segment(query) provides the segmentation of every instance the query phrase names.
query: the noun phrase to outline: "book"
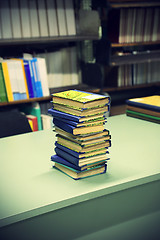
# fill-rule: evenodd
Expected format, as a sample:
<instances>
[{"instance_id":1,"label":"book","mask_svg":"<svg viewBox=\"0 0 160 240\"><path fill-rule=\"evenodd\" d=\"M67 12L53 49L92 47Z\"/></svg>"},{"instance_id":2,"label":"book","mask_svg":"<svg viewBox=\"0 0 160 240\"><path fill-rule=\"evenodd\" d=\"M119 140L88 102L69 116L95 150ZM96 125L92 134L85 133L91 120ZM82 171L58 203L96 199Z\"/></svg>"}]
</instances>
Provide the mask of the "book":
<instances>
[{"instance_id":1,"label":"book","mask_svg":"<svg viewBox=\"0 0 160 240\"><path fill-rule=\"evenodd\" d=\"M42 130L42 126L41 113L40 104L37 102L33 102L31 106L22 107L21 110L23 112L27 115L33 115L37 117L38 126L38 130Z\"/></svg>"},{"instance_id":2,"label":"book","mask_svg":"<svg viewBox=\"0 0 160 240\"><path fill-rule=\"evenodd\" d=\"M34 98L36 96L34 88L34 84L33 83L30 69L29 62L27 60L23 60L23 61L25 72L27 82L29 95L29 98Z\"/></svg>"},{"instance_id":3,"label":"book","mask_svg":"<svg viewBox=\"0 0 160 240\"><path fill-rule=\"evenodd\" d=\"M57 93L52 94L53 103L57 103L65 106L66 105L74 107L83 109L96 107L103 106L107 104L109 104L110 100L109 97L103 95L92 93L87 92L78 90L67 90L69 91L65 91Z\"/></svg>"},{"instance_id":4,"label":"book","mask_svg":"<svg viewBox=\"0 0 160 240\"><path fill-rule=\"evenodd\" d=\"M142 108L155 111L158 112L160 112L160 95L152 95L154 96L150 96L138 98L134 98L126 100L126 104L130 106L133 106Z\"/></svg>"},{"instance_id":5,"label":"book","mask_svg":"<svg viewBox=\"0 0 160 240\"><path fill-rule=\"evenodd\" d=\"M57 12L58 25L59 35L62 36L66 36L67 34L66 18L65 13L64 4L63 0L56 0Z\"/></svg>"},{"instance_id":6,"label":"book","mask_svg":"<svg viewBox=\"0 0 160 240\"><path fill-rule=\"evenodd\" d=\"M107 105L100 107L88 109L75 109L64 105L53 103L53 109L56 110L61 111L67 113L69 113L73 115L81 117L85 117L88 116L86 117L92 116L98 114L104 114L108 112L109 110L109 106Z\"/></svg>"},{"instance_id":7,"label":"book","mask_svg":"<svg viewBox=\"0 0 160 240\"><path fill-rule=\"evenodd\" d=\"M11 20L10 11L9 4L9 0L4 0L6 1L0 1L0 16L1 20L0 18L2 33L2 38L5 39L12 39L12 31Z\"/></svg>"},{"instance_id":8,"label":"book","mask_svg":"<svg viewBox=\"0 0 160 240\"><path fill-rule=\"evenodd\" d=\"M111 139L111 135L106 135L103 137L97 137L95 138L93 134L93 138L92 138L88 140L80 140L77 138L73 138L69 136L67 136L63 134L58 134L57 132L56 136L57 138L59 137L63 137L71 141L81 145L86 146L92 144L103 142Z\"/></svg>"},{"instance_id":9,"label":"book","mask_svg":"<svg viewBox=\"0 0 160 240\"><path fill-rule=\"evenodd\" d=\"M39 20L40 34L41 37L45 37L49 36L48 27L48 23L46 9L45 0L39 0L41 1L37 1L38 17Z\"/></svg>"},{"instance_id":10,"label":"book","mask_svg":"<svg viewBox=\"0 0 160 240\"><path fill-rule=\"evenodd\" d=\"M30 0L28 1L29 7L29 13L31 25L31 37L39 37L40 35L39 23L38 18L37 3L37 1L35 0Z\"/></svg>"},{"instance_id":11,"label":"book","mask_svg":"<svg viewBox=\"0 0 160 240\"><path fill-rule=\"evenodd\" d=\"M87 164L91 164L101 162L105 162L103 161L109 160L108 153L97 154L97 155L89 157L78 158L57 147L55 149L55 153L59 156L63 158L69 162L75 165L80 167L83 166Z\"/></svg>"},{"instance_id":12,"label":"book","mask_svg":"<svg viewBox=\"0 0 160 240\"><path fill-rule=\"evenodd\" d=\"M126 112L127 116L128 116L144 120L156 123L159 123L160 125L160 117L157 117L150 115L139 112L132 111L130 110L126 110Z\"/></svg>"},{"instance_id":13,"label":"book","mask_svg":"<svg viewBox=\"0 0 160 240\"><path fill-rule=\"evenodd\" d=\"M2 64L1 62L0 65L0 102L8 102L8 99L6 89L4 77L3 73Z\"/></svg>"},{"instance_id":14,"label":"book","mask_svg":"<svg viewBox=\"0 0 160 240\"><path fill-rule=\"evenodd\" d=\"M82 166L78 166L73 163L72 163L68 161L64 158L59 156L60 155L55 155L51 156L51 161L62 164L63 165L73 168L73 169L81 171L86 170L89 168L101 165L106 163L105 159L104 161L100 161L92 163L84 164Z\"/></svg>"},{"instance_id":15,"label":"book","mask_svg":"<svg viewBox=\"0 0 160 240\"><path fill-rule=\"evenodd\" d=\"M52 129L53 128L53 124L52 121L53 121L51 116L45 114L41 114L42 124L42 126L43 130L48 129Z\"/></svg>"},{"instance_id":16,"label":"book","mask_svg":"<svg viewBox=\"0 0 160 240\"><path fill-rule=\"evenodd\" d=\"M20 19L19 4L18 0L12 0L10 1L10 5L11 21L13 34L13 38L21 38L22 36L21 28Z\"/></svg>"},{"instance_id":17,"label":"book","mask_svg":"<svg viewBox=\"0 0 160 240\"><path fill-rule=\"evenodd\" d=\"M66 18L67 31L68 35L76 35L76 29L75 16L73 2L73 0L64 0L64 6L65 10Z\"/></svg>"},{"instance_id":18,"label":"book","mask_svg":"<svg viewBox=\"0 0 160 240\"><path fill-rule=\"evenodd\" d=\"M85 117L81 117L74 115L59 111L52 108L50 109L48 109L48 113L52 115L54 117L61 118L72 121L79 123L84 122L91 120L102 118L104 117L104 114L98 114L90 116Z\"/></svg>"},{"instance_id":19,"label":"book","mask_svg":"<svg viewBox=\"0 0 160 240\"><path fill-rule=\"evenodd\" d=\"M48 21L49 35L50 36L58 36L58 27L57 16L56 11L55 0L46 0L46 8Z\"/></svg>"},{"instance_id":20,"label":"book","mask_svg":"<svg viewBox=\"0 0 160 240\"><path fill-rule=\"evenodd\" d=\"M95 166L91 167L86 168L88 169L82 170L78 170L72 167L66 166L68 165L61 164L57 162L56 161L54 166L57 170L58 169L72 178L76 180L84 178L91 176L92 176L104 173L106 172L107 165L105 164Z\"/></svg>"},{"instance_id":21,"label":"book","mask_svg":"<svg viewBox=\"0 0 160 240\"><path fill-rule=\"evenodd\" d=\"M1 65L2 63L2 67L4 78L6 89L8 100L9 102L14 101L13 93L12 90L10 78L8 68L7 62L2 62Z\"/></svg>"},{"instance_id":22,"label":"book","mask_svg":"<svg viewBox=\"0 0 160 240\"><path fill-rule=\"evenodd\" d=\"M26 116L28 120L28 121L32 123L31 125L32 131L38 131L38 124L37 117L33 115L26 115Z\"/></svg>"},{"instance_id":23,"label":"book","mask_svg":"<svg viewBox=\"0 0 160 240\"><path fill-rule=\"evenodd\" d=\"M128 110L136 112L139 112L145 114L152 115L150 116L160 117L160 112L155 111L142 108L138 107L136 107L128 105L127 107L127 111Z\"/></svg>"},{"instance_id":24,"label":"book","mask_svg":"<svg viewBox=\"0 0 160 240\"><path fill-rule=\"evenodd\" d=\"M56 126L64 130L65 131L66 131L75 135L82 134L90 133L92 132L96 132L103 131L104 130L104 126L103 124L90 126L86 127L78 127L78 128L71 125L65 123L65 122L58 120L54 118L53 121L53 122L55 125Z\"/></svg>"},{"instance_id":25,"label":"book","mask_svg":"<svg viewBox=\"0 0 160 240\"><path fill-rule=\"evenodd\" d=\"M92 151L98 150L98 149L110 147L111 143L110 145L110 140L104 140L97 143L94 143L86 145L83 143L80 144L63 137L59 136L57 138L57 143L61 144L62 145L75 151L82 152L87 152L85 153Z\"/></svg>"},{"instance_id":26,"label":"book","mask_svg":"<svg viewBox=\"0 0 160 240\"><path fill-rule=\"evenodd\" d=\"M71 125L75 127L83 127L87 126L86 127L94 125L105 124L106 120L104 117L92 120L82 122L78 123L79 122L73 122L75 121L71 120L60 118L55 117L53 118L64 122L65 123L69 125Z\"/></svg>"},{"instance_id":27,"label":"book","mask_svg":"<svg viewBox=\"0 0 160 240\"><path fill-rule=\"evenodd\" d=\"M33 73L32 77L34 84L36 92L36 97L41 97L43 96L42 87L41 81L39 73L39 70L37 62L37 58L34 58L30 60L32 71L32 75Z\"/></svg>"},{"instance_id":28,"label":"book","mask_svg":"<svg viewBox=\"0 0 160 240\"><path fill-rule=\"evenodd\" d=\"M43 58L37 57L36 60L37 71L39 74L39 78L41 82L42 90L43 97L44 96L48 96L50 95L49 90L48 83L48 79L47 70L45 58Z\"/></svg>"},{"instance_id":29,"label":"book","mask_svg":"<svg viewBox=\"0 0 160 240\"><path fill-rule=\"evenodd\" d=\"M56 133L66 137L70 138L74 141L75 138L78 141L88 141L95 140L99 138L104 138L102 137L110 136L109 130L105 129L104 130L99 132L91 133L80 135L74 135L63 130L57 127L55 127L55 131Z\"/></svg>"},{"instance_id":30,"label":"book","mask_svg":"<svg viewBox=\"0 0 160 240\"><path fill-rule=\"evenodd\" d=\"M22 29L22 38L30 38L31 36L31 28L30 24L29 11L28 0L21 0L20 2L19 0L20 17Z\"/></svg>"},{"instance_id":31,"label":"book","mask_svg":"<svg viewBox=\"0 0 160 240\"><path fill-rule=\"evenodd\" d=\"M82 158L92 157L98 155L108 153L108 148L105 147L97 150L91 151L86 153L82 152L78 152L64 146L60 144L56 141L55 144L55 146L62 150L63 151L68 153L76 157L77 158L81 159Z\"/></svg>"}]
</instances>

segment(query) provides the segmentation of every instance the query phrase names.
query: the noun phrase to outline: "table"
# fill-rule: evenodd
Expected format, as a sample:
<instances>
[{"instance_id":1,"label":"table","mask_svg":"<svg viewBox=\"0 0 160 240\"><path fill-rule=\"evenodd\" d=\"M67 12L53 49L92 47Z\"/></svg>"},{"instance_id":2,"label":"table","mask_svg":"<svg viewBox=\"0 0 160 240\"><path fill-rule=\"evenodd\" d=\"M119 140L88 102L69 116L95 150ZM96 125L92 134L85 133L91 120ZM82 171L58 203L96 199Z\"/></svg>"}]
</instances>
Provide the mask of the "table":
<instances>
[{"instance_id":1,"label":"table","mask_svg":"<svg viewBox=\"0 0 160 240\"><path fill-rule=\"evenodd\" d=\"M74 180L53 168L49 158L54 154L54 149L55 133L51 130L47 130L19 135L0 139L0 234L8 239L15 236L15 239L57 239L71 239L82 238L86 235L92 234L126 222L154 214L160 219L160 191L160 128L158 124L132 118L125 115L109 117L106 126L110 131L112 138L112 145L110 149L110 155L111 159L108 163L108 170L106 174L96 176L80 180ZM153 225L157 231L156 224Z\"/></svg>"}]
</instances>

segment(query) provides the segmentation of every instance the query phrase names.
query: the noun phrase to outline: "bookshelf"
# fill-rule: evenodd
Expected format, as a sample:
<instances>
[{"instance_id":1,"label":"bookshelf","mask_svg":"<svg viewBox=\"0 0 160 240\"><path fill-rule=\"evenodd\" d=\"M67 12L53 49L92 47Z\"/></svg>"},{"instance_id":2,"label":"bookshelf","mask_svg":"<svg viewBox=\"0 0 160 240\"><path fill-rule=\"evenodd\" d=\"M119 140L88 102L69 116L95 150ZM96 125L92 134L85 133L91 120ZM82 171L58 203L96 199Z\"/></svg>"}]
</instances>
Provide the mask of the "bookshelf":
<instances>
[{"instance_id":1,"label":"bookshelf","mask_svg":"<svg viewBox=\"0 0 160 240\"><path fill-rule=\"evenodd\" d=\"M107 92L111 95L112 104L125 104L125 99L133 97L136 97L154 94L160 94L160 81L159 77L160 71L160 28L160 1L146 1L116 0L118 1L111 0L102 2L104 3L101 9L102 38L96 42L96 52L95 50L96 61L99 65L102 71L103 79L103 85L100 91Z\"/></svg>"},{"instance_id":2,"label":"bookshelf","mask_svg":"<svg viewBox=\"0 0 160 240\"><path fill-rule=\"evenodd\" d=\"M82 19L79 13L79 11L83 12L80 1L42 0L36 1L38 0L6 0L5 3L0 4L0 52L0 57L6 59L16 57L16 58L23 57L22 53L27 53L35 55L38 54L46 54L63 49L76 46L81 42L86 40L91 41L99 39L98 24L96 30L88 32L83 27ZM30 104L38 101L40 104L49 103L51 99L51 96L45 96L43 97L36 97L27 99L10 101L11 102L0 102L0 110ZM93 89L86 85L80 83L59 87L56 86L49 89L50 94L53 92L71 88L84 89ZM53 21L51 21L56 15L57 26L50 26ZM18 25L16 31L12 20L17 21ZM63 25L61 21L63 12L65 16L65 21ZM42 28L43 21L46 20L46 26ZM53 27L58 28L57 32L53 32ZM44 28L48 28L46 32L42 32ZM17 15L14 19L13 16L16 11ZM26 21L22 21L25 14ZM51 6L50 10L48 6ZM8 18L5 18L7 14ZM34 16L34 22L32 20ZM34 32L32 24L34 26ZM61 29L65 27L67 29ZM5 19L2 18L4 15ZM47 114L47 107L46 112Z\"/></svg>"}]
</instances>

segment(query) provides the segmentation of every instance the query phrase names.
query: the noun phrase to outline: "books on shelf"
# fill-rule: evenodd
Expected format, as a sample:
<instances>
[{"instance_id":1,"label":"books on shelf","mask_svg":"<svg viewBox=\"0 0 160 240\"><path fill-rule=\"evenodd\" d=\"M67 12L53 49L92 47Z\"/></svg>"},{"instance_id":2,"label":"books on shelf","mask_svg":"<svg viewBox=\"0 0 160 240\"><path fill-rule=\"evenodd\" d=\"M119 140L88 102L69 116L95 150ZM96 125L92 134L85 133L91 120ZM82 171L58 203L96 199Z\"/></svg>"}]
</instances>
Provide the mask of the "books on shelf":
<instances>
[{"instance_id":1,"label":"books on shelf","mask_svg":"<svg viewBox=\"0 0 160 240\"><path fill-rule=\"evenodd\" d=\"M4 0L6 1L1 1L0 6L0 20L1 24L0 33L0 39L18 39L37 38L41 37L43 38L50 37L76 35L76 28L75 11L74 7L73 0L39 0L41 1L33 0Z\"/></svg>"},{"instance_id":2,"label":"books on shelf","mask_svg":"<svg viewBox=\"0 0 160 240\"><path fill-rule=\"evenodd\" d=\"M38 97L49 96L48 78L45 59L37 57L38 58L26 59L20 59L16 58L12 59L5 59L1 60L1 69L3 74L4 82L6 90L7 97L6 101L13 101L31 98Z\"/></svg>"},{"instance_id":3,"label":"books on shelf","mask_svg":"<svg viewBox=\"0 0 160 240\"><path fill-rule=\"evenodd\" d=\"M114 8L109 11L108 18L108 34L109 38L112 43L128 43L143 42L156 41L160 40L160 20L159 22L160 14L160 8L155 6L155 7L131 7L126 8L114 9ZM114 32L113 29L113 21L114 23Z\"/></svg>"},{"instance_id":4,"label":"books on shelf","mask_svg":"<svg viewBox=\"0 0 160 240\"><path fill-rule=\"evenodd\" d=\"M133 86L137 85L142 84L154 83L159 82L160 68L160 61L155 61L151 62L147 62L130 64L123 65L113 67L115 68L111 71L112 82L106 79L106 83L109 86L114 83L114 86L118 87L129 86Z\"/></svg>"},{"instance_id":5,"label":"books on shelf","mask_svg":"<svg viewBox=\"0 0 160 240\"><path fill-rule=\"evenodd\" d=\"M127 106L126 107L126 112L127 116L129 116L145 120L157 123L160 123L160 96L158 95L152 95L154 96L150 96L138 98L128 99L126 102Z\"/></svg>"},{"instance_id":6,"label":"books on shelf","mask_svg":"<svg viewBox=\"0 0 160 240\"><path fill-rule=\"evenodd\" d=\"M31 127L32 131L38 131L38 124L37 117L33 115L26 115L26 116Z\"/></svg>"},{"instance_id":7,"label":"books on shelf","mask_svg":"<svg viewBox=\"0 0 160 240\"><path fill-rule=\"evenodd\" d=\"M106 122L106 118L105 116L109 108L107 107L104 111L104 106L108 105L109 107L110 101L109 97L98 94L91 93L77 90L70 90L66 91L52 94L53 100L53 108L48 109L48 113L52 116L56 134L55 149L55 155L51 156L51 159L54 163L54 168L58 169L62 172L68 175L74 179L79 179L95 175L106 172L107 166L107 160L109 160L109 154L108 149L111 145L111 136L109 132L105 126ZM87 109L85 108L90 109L90 113L88 115L75 115L71 113L66 113L65 108L68 104L71 109L77 108L81 113ZM54 105L58 102L65 110L55 110ZM100 110L103 109L102 113L91 113L96 107Z\"/></svg>"}]
</instances>

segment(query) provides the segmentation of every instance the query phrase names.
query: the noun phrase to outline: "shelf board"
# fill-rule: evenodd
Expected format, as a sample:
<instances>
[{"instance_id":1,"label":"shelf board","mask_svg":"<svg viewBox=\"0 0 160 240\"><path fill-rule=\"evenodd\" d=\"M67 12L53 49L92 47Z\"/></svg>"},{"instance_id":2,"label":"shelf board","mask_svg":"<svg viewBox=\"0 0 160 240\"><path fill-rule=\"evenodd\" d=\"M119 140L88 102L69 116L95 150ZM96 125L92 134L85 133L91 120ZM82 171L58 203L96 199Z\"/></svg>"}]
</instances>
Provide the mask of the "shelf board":
<instances>
[{"instance_id":1,"label":"shelf board","mask_svg":"<svg viewBox=\"0 0 160 240\"><path fill-rule=\"evenodd\" d=\"M25 99L21 100L8 102L4 102L0 103L0 108L2 106L17 105L27 103L38 102L45 101L49 101L53 98L50 96L45 96L47 97L35 98Z\"/></svg>"},{"instance_id":2,"label":"shelf board","mask_svg":"<svg viewBox=\"0 0 160 240\"><path fill-rule=\"evenodd\" d=\"M151 51L139 52L136 54L130 54L118 56L117 55L115 56L111 56L110 61L110 65L113 66L117 66L127 64L132 64L136 63L147 62L160 61L160 49L158 52L158 50L156 51Z\"/></svg>"},{"instance_id":3,"label":"shelf board","mask_svg":"<svg viewBox=\"0 0 160 240\"><path fill-rule=\"evenodd\" d=\"M138 46L146 46L155 45L159 45L160 43L160 41L150 41L148 42L141 42L127 43L111 43L111 47L114 48L131 47Z\"/></svg>"},{"instance_id":4,"label":"shelf board","mask_svg":"<svg viewBox=\"0 0 160 240\"><path fill-rule=\"evenodd\" d=\"M140 89L147 88L156 87L160 87L160 82L154 82L156 83L141 84L139 84L131 86L115 87L104 87L103 90L105 92L112 93L110 92L120 91L118 92L123 91L127 91L133 89Z\"/></svg>"},{"instance_id":5,"label":"shelf board","mask_svg":"<svg viewBox=\"0 0 160 240\"><path fill-rule=\"evenodd\" d=\"M98 40L99 38L99 36L97 35L70 35L72 36L67 36L49 37L31 38L13 39L0 39L0 46L15 45L22 45L43 44L47 44L51 43L52 44L56 43L69 42L73 42L85 40Z\"/></svg>"},{"instance_id":6,"label":"shelf board","mask_svg":"<svg viewBox=\"0 0 160 240\"><path fill-rule=\"evenodd\" d=\"M122 8L135 7L145 7L160 6L160 4L159 0L150 1L144 0L139 1L137 0L138 1L128 0L108 0L109 3L112 8L120 8L124 7Z\"/></svg>"}]
</instances>

